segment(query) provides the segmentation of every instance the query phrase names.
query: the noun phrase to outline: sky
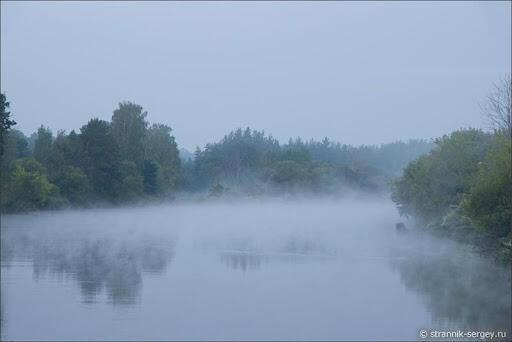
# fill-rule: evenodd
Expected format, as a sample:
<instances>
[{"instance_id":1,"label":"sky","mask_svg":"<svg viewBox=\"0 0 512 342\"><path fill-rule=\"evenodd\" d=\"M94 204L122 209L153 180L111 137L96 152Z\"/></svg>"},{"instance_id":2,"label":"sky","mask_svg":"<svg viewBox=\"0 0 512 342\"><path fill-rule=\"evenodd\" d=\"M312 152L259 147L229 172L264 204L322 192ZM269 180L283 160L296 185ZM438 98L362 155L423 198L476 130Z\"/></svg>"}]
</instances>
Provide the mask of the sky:
<instances>
[{"instance_id":1,"label":"sky","mask_svg":"<svg viewBox=\"0 0 512 342\"><path fill-rule=\"evenodd\" d=\"M148 121L170 125L180 147L191 149L220 139L232 129L249 126L270 133L283 142L293 137L321 139L325 137L348 144L376 144L413 138L434 138L463 127L484 127L485 121L480 106L496 82L511 70L511 2L245 2L9 2L1 1L1 92L6 93L17 128L29 135L42 124L55 131L78 129L92 117L109 120L120 101L131 101L142 105L148 113Z\"/></svg>"}]
</instances>

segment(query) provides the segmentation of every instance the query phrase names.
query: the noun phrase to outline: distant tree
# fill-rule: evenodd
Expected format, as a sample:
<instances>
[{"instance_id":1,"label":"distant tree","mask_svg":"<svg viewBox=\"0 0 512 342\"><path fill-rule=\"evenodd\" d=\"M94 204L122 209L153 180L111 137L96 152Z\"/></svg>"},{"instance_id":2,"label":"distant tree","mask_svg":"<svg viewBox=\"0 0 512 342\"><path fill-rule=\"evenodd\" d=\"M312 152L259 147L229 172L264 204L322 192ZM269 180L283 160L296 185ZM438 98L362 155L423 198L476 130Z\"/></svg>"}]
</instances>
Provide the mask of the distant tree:
<instances>
[{"instance_id":1,"label":"distant tree","mask_svg":"<svg viewBox=\"0 0 512 342\"><path fill-rule=\"evenodd\" d=\"M292 160L284 160L277 163L272 173L272 181L284 187L289 188L293 186L297 186L304 185L309 181L308 174L308 170L304 166L297 162Z\"/></svg>"},{"instance_id":2,"label":"distant tree","mask_svg":"<svg viewBox=\"0 0 512 342\"><path fill-rule=\"evenodd\" d=\"M83 151L83 160L84 170L91 183L94 192L103 198L112 200L117 199L121 180L119 150L113 138L109 122L98 119L92 119L80 129L80 138Z\"/></svg>"},{"instance_id":3,"label":"distant tree","mask_svg":"<svg viewBox=\"0 0 512 342\"><path fill-rule=\"evenodd\" d=\"M300 164L306 164L311 161L311 157L309 152L306 146L301 143L296 144L292 142L291 144L286 145L280 150L274 154L274 159L277 161L293 161Z\"/></svg>"},{"instance_id":4,"label":"distant tree","mask_svg":"<svg viewBox=\"0 0 512 342\"><path fill-rule=\"evenodd\" d=\"M51 130L42 126L38 130L36 139L34 144L34 148L33 155L36 160L46 166L48 163L51 155L52 147L53 136Z\"/></svg>"},{"instance_id":5,"label":"distant tree","mask_svg":"<svg viewBox=\"0 0 512 342\"><path fill-rule=\"evenodd\" d=\"M497 131L505 132L509 138L512 138L512 81L510 73L504 77L499 83L495 84L495 88L493 92L487 96L487 101L483 107L484 114L486 115L490 127Z\"/></svg>"},{"instance_id":6,"label":"distant tree","mask_svg":"<svg viewBox=\"0 0 512 342\"><path fill-rule=\"evenodd\" d=\"M78 134L73 130L67 135L62 131L58 133L53 143L52 150L56 153L60 155L58 159L60 159L59 162L66 165L70 165L76 167L82 167L84 166L82 162L83 158L83 152L80 138Z\"/></svg>"},{"instance_id":7,"label":"distant tree","mask_svg":"<svg viewBox=\"0 0 512 342\"><path fill-rule=\"evenodd\" d=\"M121 159L135 162L137 165L142 166L144 159L144 140L148 124L146 120L147 113L143 111L143 108L139 105L129 102L121 102L118 109L114 110L112 118L112 135L119 148Z\"/></svg>"},{"instance_id":8,"label":"distant tree","mask_svg":"<svg viewBox=\"0 0 512 342\"><path fill-rule=\"evenodd\" d=\"M30 152L29 150L27 137L20 131L15 129L12 129L8 134L8 139L12 139L14 143L15 147L15 158L24 158L29 156Z\"/></svg>"},{"instance_id":9,"label":"distant tree","mask_svg":"<svg viewBox=\"0 0 512 342\"><path fill-rule=\"evenodd\" d=\"M10 128L16 124L15 120L10 119L10 113L8 109L10 105L6 98L5 94L0 94L0 157L3 153L4 145L4 140L6 135Z\"/></svg>"},{"instance_id":10,"label":"distant tree","mask_svg":"<svg viewBox=\"0 0 512 342\"><path fill-rule=\"evenodd\" d=\"M79 136L73 131L67 135L64 131L59 131L53 142L49 160L49 166L55 170L57 170L67 165L78 167L82 167L83 157L83 152Z\"/></svg>"},{"instance_id":11,"label":"distant tree","mask_svg":"<svg viewBox=\"0 0 512 342\"><path fill-rule=\"evenodd\" d=\"M229 181L230 185L240 185L249 178L256 177L263 169L269 161L269 157L271 153L279 150L279 144L277 140L270 136L265 136L264 132L260 132L246 128L246 130L238 129L227 134L220 142L206 145L204 150L197 149L195 153L193 173L195 180L192 182L200 185L200 187L207 187L211 186L214 180Z\"/></svg>"},{"instance_id":12,"label":"distant tree","mask_svg":"<svg viewBox=\"0 0 512 342\"><path fill-rule=\"evenodd\" d=\"M62 176L64 168L66 167L66 163L63 151L63 148L65 144L66 136L64 131L59 131L57 134L50 147L50 150L44 164L48 171L47 172L50 181L53 182L57 179ZM36 146L40 146L38 145L39 138L36 142Z\"/></svg>"}]
</instances>

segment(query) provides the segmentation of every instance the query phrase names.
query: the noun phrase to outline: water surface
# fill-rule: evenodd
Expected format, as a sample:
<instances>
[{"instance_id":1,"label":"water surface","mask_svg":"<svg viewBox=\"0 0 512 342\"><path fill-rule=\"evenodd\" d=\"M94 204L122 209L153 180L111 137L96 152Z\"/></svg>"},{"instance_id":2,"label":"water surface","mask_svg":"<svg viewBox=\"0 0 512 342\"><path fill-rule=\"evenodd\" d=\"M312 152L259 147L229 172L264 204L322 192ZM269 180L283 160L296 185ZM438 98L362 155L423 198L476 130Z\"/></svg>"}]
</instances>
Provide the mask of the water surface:
<instances>
[{"instance_id":1,"label":"water surface","mask_svg":"<svg viewBox=\"0 0 512 342\"><path fill-rule=\"evenodd\" d=\"M350 340L416 340L420 329L461 329L510 331L510 270L455 242L437 240L424 234L396 234L394 224L400 220L392 203L382 200L355 199L334 201L320 200L284 201L273 200L231 203L176 204L133 208L51 212L2 216L1 247L1 339L44 340Z\"/></svg>"}]
</instances>

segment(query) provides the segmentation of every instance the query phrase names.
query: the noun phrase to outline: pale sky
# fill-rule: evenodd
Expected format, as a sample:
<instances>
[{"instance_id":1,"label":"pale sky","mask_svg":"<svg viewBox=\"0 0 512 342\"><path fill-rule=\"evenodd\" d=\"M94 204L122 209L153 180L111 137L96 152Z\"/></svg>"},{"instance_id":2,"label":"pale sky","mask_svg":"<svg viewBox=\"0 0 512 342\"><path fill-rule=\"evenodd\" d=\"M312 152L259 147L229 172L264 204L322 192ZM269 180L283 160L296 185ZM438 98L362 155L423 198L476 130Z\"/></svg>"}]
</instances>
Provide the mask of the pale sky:
<instances>
[{"instance_id":1,"label":"pale sky","mask_svg":"<svg viewBox=\"0 0 512 342\"><path fill-rule=\"evenodd\" d=\"M320 139L326 136L343 143L360 144L384 143L400 139L436 137L462 127L481 127L484 121L479 106L496 81L511 71L511 2L357 2L74 2L1 2L1 91L6 93L18 129L28 134L42 124L56 131L78 129L93 116L109 120L118 102L128 100L142 105L148 112L149 121L170 124L180 147L191 149L219 139L231 129L248 126L269 132L282 141L295 136Z\"/></svg>"}]
</instances>

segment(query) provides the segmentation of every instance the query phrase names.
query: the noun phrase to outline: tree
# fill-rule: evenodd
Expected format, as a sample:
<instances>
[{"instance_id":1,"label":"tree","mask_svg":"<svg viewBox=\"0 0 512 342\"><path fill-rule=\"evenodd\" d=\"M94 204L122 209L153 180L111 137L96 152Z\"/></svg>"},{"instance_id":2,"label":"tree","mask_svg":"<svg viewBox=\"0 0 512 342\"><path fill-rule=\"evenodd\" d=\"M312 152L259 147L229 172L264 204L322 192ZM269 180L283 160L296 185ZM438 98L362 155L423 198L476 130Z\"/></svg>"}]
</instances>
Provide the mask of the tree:
<instances>
[{"instance_id":1,"label":"tree","mask_svg":"<svg viewBox=\"0 0 512 342\"><path fill-rule=\"evenodd\" d=\"M175 189L181 177L181 162L175 140L171 133L172 129L166 125L160 124L153 124L147 131L145 139L145 152L146 160L156 161L160 165L162 172L164 190L169 189Z\"/></svg>"},{"instance_id":2,"label":"tree","mask_svg":"<svg viewBox=\"0 0 512 342\"><path fill-rule=\"evenodd\" d=\"M42 164L46 166L49 161L52 149L52 145L53 137L51 130L42 126L38 130L36 139L34 145L34 149L33 154L35 159Z\"/></svg>"},{"instance_id":3,"label":"tree","mask_svg":"<svg viewBox=\"0 0 512 342\"><path fill-rule=\"evenodd\" d=\"M12 166L13 161L20 158L24 158L29 156L28 143L27 139L23 133L15 129L11 129L4 137L3 153L1 157L1 171L2 177L6 175L10 170Z\"/></svg>"},{"instance_id":4,"label":"tree","mask_svg":"<svg viewBox=\"0 0 512 342\"><path fill-rule=\"evenodd\" d=\"M195 154L193 172L195 180L192 183L200 184L200 187L207 187L211 185L214 180L225 181L231 186L238 186L257 176L262 172L269 159L271 153L279 150L279 142L271 136L265 136L264 132L260 132L247 128L244 130L238 129L229 133L219 142L211 144L207 144L203 150L196 150Z\"/></svg>"},{"instance_id":5,"label":"tree","mask_svg":"<svg viewBox=\"0 0 512 342\"><path fill-rule=\"evenodd\" d=\"M60 177L61 177L66 167L71 166L78 168L83 167L82 162L83 158L80 140L77 134L73 131L67 136L64 131L59 131L52 144L50 153L46 165L48 172L49 179L53 182Z\"/></svg>"},{"instance_id":6,"label":"tree","mask_svg":"<svg viewBox=\"0 0 512 342\"><path fill-rule=\"evenodd\" d=\"M0 94L0 157L3 153L4 145L4 140L9 129L17 123L14 120L10 119L10 113L8 109L11 103L7 102L5 94Z\"/></svg>"},{"instance_id":7,"label":"tree","mask_svg":"<svg viewBox=\"0 0 512 342\"><path fill-rule=\"evenodd\" d=\"M67 135L62 131L58 133L53 143L52 150L56 153L60 155L59 162L63 164L81 168L84 167L83 162L83 153L81 141L79 135L73 130Z\"/></svg>"},{"instance_id":8,"label":"tree","mask_svg":"<svg viewBox=\"0 0 512 342\"><path fill-rule=\"evenodd\" d=\"M129 102L121 102L118 109L114 110L112 118L112 135L119 148L120 156L122 160L128 160L134 162L141 167L144 160L144 137L145 137L148 124L145 119L147 114L140 105Z\"/></svg>"},{"instance_id":9,"label":"tree","mask_svg":"<svg viewBox=\"0 0 512 342\"><path fill-rule=\"evenodd\" d=\"M179 154L175 140L171 134L172 130L169 126L161 124L153 124L147 131L145 139L145 151L146 159L151 159L156 161L162 165L175 165L179 163Z\"/></svg>"},{"instance_id":10,"label":"tree","mask_svg":"<svg viewBox=\"0 0 512 342\"><path fill-rule=\"evenodd\" d=\"M24 158L29 156L30 152L28 147L28 143L27 138L21 131L14 129L12 129L8 134L8 139L12 139L13 140L13 144L15 148L15 158Z\"/></svg>"},{"instance_id":11,"label":"tree","mask_svg":"<svg viewBox=\"0 0 512 342\"><path fill-rule=\"evenodd\" d=\"M512 136L512 83L511 74L507 75L495 85L494 91L487 96L487 101L483 107L484 114L486 115L490 127L496 131L506 133L510 139Z\"/></svg>"},{"instance_id":12,"label":"tree","mask_svg":"<svg viewBox=\"0 0 512 342\"><path fill-rule=\"evenodd\" d=\"M113 138L111 131L110 124L107 122L96 118L91 120L80 129L80 138L84 156L83 159L84 170L91 183L94 192L104 199L115 200L118 196L119 187L121 180L119 151L118 147Z\"/></svg>"}]
</instances>

